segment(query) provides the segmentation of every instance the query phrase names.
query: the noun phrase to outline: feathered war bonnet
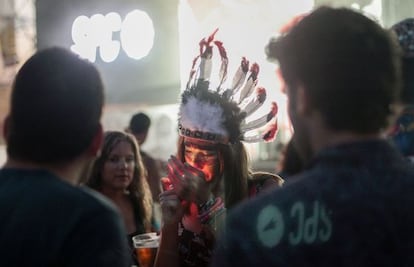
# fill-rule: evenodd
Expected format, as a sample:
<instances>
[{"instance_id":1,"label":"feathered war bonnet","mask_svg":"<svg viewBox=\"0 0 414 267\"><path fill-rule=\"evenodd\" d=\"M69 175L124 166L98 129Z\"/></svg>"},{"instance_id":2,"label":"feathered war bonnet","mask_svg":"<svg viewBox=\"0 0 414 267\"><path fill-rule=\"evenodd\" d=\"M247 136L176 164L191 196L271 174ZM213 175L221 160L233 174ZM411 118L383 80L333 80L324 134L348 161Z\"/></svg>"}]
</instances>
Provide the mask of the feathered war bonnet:
<instances>
[{"instance_id":1,"label":"feathered war bonnet","mask_svg":"<svg viewBox=\"0 0 414 267\"><path fill-rule=\"evenodd\" d=\"M200 48L199 55L194 59L186 87L181 96L181 103L179 108L178 125L180 136L204 140L209 142L226 144L241 141L249 142L272 141L277 133L277 123L276 116L278 109L277 104L273 101L270 111L260 118L247 122L247 118L260 108L266 100L266 90L262 87L257 87L259 69L259 65L255 63L249 66L249 61L243 57L234 77L230 88L223 87L227 77L228 60L226 51L221 42L213 39L217 30L207 38L201 40L199 44ZM219 75L219 83L217 88L210 88L210 78L212 70L212 59L214 46L218 50L221 60ZM265 127L264 131L255 132L249 137L248 133Z\"/></svg>"}]
</instances>

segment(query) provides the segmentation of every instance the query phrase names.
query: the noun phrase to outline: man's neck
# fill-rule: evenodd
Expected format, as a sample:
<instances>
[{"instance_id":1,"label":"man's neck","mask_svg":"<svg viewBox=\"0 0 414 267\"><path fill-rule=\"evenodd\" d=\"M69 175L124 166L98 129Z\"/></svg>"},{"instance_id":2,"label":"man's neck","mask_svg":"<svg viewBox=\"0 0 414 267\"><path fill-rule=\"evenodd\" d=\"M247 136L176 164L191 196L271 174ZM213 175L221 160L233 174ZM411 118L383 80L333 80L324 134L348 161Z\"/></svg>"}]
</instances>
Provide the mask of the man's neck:
<instances>
[{"instance_id":1,"label":"man's neck","mask_svg":"<svg viewBox=\"0 0 414 267\"><path fill-rule=\"evenodd\" d=\"M81 171L81 166L80 162L75 161L70 163L54 164L42 164L26 161L15 160L8 158L6 162L3 166L3 168L9 168L31 170L44 170L48 171L58 177L62 180L76 186L77 182L78 183Z\"/></svg>"},{"instance_id":2,"label":"man's neck","mask_svg":"<svg viewBox=\"0 0 414 267\"><path fill-rule=\"evenodd\" d=\"M313 116L313 120L308 123L310 132L311 144L312 150L314 154L323 149L329 147L336 146L342 144L350 143L369 140L377 139L381 139L385 138L385 132L370 133L364 134L351 131L337 130L333 130L326 126L322 118L317 114Z\"/></svg>"},{"instance_id":3,"label":"man's neck","mask_svg":"<svg viewBox=\"0 0 414 267\"><path fill-rule=\"evenodd\" d=\"M347 131L335 131L324 129L319 129L313 136L313 142L312 140L313 147L313 151L317 152L325 148L335 146L343 144L356 142L377 139L381 139L385 136L381 133L374 133L364 134Z\"/></svg>"}]
</instances>

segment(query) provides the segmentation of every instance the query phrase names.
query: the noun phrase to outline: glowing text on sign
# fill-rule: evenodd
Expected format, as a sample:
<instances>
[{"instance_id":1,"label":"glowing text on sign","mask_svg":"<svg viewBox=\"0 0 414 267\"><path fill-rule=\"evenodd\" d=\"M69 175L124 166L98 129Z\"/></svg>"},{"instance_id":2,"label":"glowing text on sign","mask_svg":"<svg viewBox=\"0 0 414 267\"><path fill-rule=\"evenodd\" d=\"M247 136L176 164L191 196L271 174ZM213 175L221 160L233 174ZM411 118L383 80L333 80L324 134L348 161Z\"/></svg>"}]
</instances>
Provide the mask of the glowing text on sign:
<instances>
[{"instance_id":1,"label":"glowing text on sign","mask_svg":"<svg viewBox=\"0 0 414 267\"><path fill-rule=\"evenodd\" d=\"M134 10L127 14L123 21L118 13L112 12L105 15L100 14L96 14L90 17L84 16L80 16L75 19L72 25L72 40L74 44L71 46L71 50L92 62L96 61L98 48L101 60L105 62L113 62L117 57L122 49L128 57L138 60L144 57L149 53L153 46L154 36L154 29L152 21L148 14L139 10ZM113 40L113 32L119 32L120 40Z\"/></svg>"}]
</instances>

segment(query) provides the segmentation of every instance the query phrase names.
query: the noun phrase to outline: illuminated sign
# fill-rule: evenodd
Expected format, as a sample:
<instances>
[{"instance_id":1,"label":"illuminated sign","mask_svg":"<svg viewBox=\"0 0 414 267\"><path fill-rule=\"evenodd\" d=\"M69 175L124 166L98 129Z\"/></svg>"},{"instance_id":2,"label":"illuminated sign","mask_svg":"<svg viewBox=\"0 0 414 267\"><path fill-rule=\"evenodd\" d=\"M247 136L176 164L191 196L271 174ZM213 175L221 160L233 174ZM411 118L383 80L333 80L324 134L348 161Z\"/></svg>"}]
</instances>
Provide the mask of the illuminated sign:
<instances>
[{"instance_id":1,"label":"illuminated sign","mask_svg":"<svg viewBox=\"0 0 414 267\"><path fill-rule=\"evenodd\" d=\"M101 74L105 87L105 98L107 104L121 104L128 103L148 105L176 104L180 90L178 16L177 9L179 0L153 0L149 1L137 0L35 0L36 10L36 31L37 35L36 46L38 50L50 47L62 47L71 50L90 61L97 67Z\"/></svg>"},{"instance_id":2,"label":"illuminated sign","mask_svg":"<svg viewBox=\"0 0 414 267\"><path fill-rule=\"evenodd\" d=\"M139 10L133 10L127 14L123 22L121 17L118 13L112 12L105 15L101 14L96 14L90 17L84 16L80 16L75 19L72 25L72 39L73 43L71 50L92 62L96 62L97 53L98 49L101 60L105 62L113 62L117 57L122 49L128 57L133 59L138 60L146 56L152 49L154 41L154 27L151 19L146 12ZM119 31L119 40L114 40L114 33Z\"/></svg>"}]
</instances>

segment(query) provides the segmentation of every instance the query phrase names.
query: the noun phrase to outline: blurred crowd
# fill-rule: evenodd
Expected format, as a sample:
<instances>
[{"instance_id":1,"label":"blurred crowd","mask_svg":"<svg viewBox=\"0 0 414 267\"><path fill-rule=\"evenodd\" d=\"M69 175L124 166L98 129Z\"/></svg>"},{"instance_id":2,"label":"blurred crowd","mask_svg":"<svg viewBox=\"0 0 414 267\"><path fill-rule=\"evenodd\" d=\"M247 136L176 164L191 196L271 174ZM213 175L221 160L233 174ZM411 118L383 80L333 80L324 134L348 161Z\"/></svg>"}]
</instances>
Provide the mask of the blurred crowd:
<instances>
[{"instance_id":1,"label":"blurred crowd","mask_svg":"<svg viewBox=\"0 0 414 267\"><path fill-rule=\"evenodd\" d=\"M105 105L105 90L100 72L94 65L63 48L53 47L38 51L23 64L15 78L10 99L10 110L4 121L5 162L0 171L0 266L166 266L411 266L414 262L414 230L414 214L411 209L414 195L414 18L407 18L387 29L356 10L323 6L295 18L283 28L283 32L263 45L268 60L274 63L288 100L288 114L295 134L282 151L274 171L253 170L246 144L274 141L278 131L278 103L272 102L263 116L253 116L265 103L270 92L258 84L260 66L252 59L242 57L233 77L229 77L227 51L231 49L215 37L217 30L197 44L200 53L194 56L187 83L180 96L177 124L176 153L165 162L159 161L142 148L152 124L150 116L141 110L131 115L129 123L123 129L103 131L102 112ZM135 241L144 233L157 233L156 249L142 252ZM218 84L210 83L213 66L219 66ZM157 141L162 141L164 133L158 129Z\"/></svg>"}]
</instances>

